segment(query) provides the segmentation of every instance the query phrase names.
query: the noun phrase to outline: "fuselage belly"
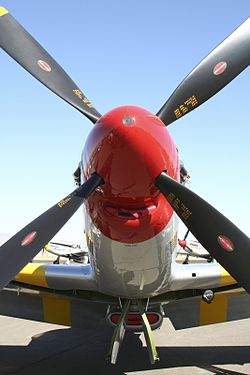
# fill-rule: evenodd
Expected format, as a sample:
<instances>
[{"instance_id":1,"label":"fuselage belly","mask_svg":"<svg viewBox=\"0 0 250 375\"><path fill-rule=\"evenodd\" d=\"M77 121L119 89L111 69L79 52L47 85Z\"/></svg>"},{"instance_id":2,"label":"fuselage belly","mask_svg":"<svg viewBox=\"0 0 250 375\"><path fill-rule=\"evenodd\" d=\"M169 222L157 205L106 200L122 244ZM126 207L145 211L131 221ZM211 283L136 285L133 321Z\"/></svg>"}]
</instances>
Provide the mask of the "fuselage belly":
<instances>
[{"instance_id":1,"label":"fuselage belly","mask_svg":"<svg viewBox=\"0 0 250 375\"><path fill-rule=\"evenodd\" d=\"M170 287L172 262L177 244L176 228L177 222L174 215L168 225L158 234L152 238L143 242L130 244L118 242L107 237L98 229L97 230L86 212L85 221L85 227L86 231L91 263L97 279L97 285L100 292L124 298L133 298L137 299L148 298L168 291Z\"/></svg>"}]
</instances>

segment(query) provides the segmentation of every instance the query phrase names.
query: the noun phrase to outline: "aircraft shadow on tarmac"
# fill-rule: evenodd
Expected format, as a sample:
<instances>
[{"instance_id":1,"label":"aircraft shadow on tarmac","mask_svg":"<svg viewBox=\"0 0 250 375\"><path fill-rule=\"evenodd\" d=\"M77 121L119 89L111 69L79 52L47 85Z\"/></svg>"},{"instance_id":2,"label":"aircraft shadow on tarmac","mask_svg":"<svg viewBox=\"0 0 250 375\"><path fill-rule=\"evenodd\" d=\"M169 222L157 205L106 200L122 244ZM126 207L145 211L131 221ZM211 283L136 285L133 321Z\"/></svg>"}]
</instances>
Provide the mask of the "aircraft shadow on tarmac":
<instances>
[{"instance_id":1,"label":"aircraft shadow on tarmac","mask_svg":"<svg viewBox=\"0 0 250 375\"><path fill-rule=\"evenodd\" d=\"M157 349L161 359L156 365L150 365L146 348L142 346L142 342L138 334L127 333L118 359L118 363L114 366L107 363L106 358L113 330L102 323L93 328L81 330L74 328L53 330L34 336L27 346L0 346L0 375L12 374L25 375L34 374L58 375L71 374L78 375L87 374L122 375L128 372L175 368L176 367L195 367L207 370L214 374L232 375L233 374L243 374L240 372L224 370L215 365L229 365L250 363L250 346L194 346L188 347L182 346L158 347Z\"/></svg>"}]
</instances>

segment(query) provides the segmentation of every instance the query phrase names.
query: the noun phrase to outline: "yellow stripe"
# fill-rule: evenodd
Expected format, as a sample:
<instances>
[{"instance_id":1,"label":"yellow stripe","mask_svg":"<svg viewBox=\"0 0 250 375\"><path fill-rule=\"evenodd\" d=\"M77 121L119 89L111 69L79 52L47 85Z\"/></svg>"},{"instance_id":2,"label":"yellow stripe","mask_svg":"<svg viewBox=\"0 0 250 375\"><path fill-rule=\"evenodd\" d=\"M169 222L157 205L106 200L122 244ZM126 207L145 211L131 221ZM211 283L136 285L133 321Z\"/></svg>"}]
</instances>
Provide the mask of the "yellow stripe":
<instances>
[{"instance_id":1,"label":"yellow stripe","mask_svg":"<svg viewBox=\"0 0 250 375\"><path fill-rule=\"evenodd\" d=\"M48 244L44 246L44 250L49 251L50 249L50 245Z\"/></svg>"},{"instance_id":2,"label":"yellow stripe","mask_svg":"<svg viewBox=\"0 0 250 375\"><path fill-rule=\"evenodd\" d=\"M9 12L5 9L5 8L0 6L0 16L3 16Z\"/></svg>"},{"instance_id":3,"label":"yellow stripe","mask_svg":"<svg viewBox=\"0 0 250 375\"><path fill-rule=\"evenodd\" d=\"M220 287L233 284L235 284L238 282L224 269L221 265L221 276L220 285L219 285Z\"/></svg>"},{"instance_id":4,"label":"yellow stripe","mask_svg":"<svg viewBox=\"0 0 250 375\"><path fill-rule=\"evenodd\" d=\"M46 281L45 272L45 265L42 265L38 263L29 263L22 269L16 277L15 276L16 281L22 282L28 284L36 285L37 286L48 287L48 285Z\"/></svg>"},{"instance_id":5,"label":"yellow stripe","mask_svg":"<svg viewBox=\"0 0 250 375\"><path fill-rule=\"evenodd\" d=\"M71 324L71 320L70 301L66 299L53 296L45 296L41 299L43 300L43 304L44 320L45 322L58 324L70 326Z\"/></svg>"},{"instance_id":6,"label":"yellow stripe","mask_svg":"<svg viewBox=\"0 0 250 375\"><path fill-rule=\"evenodd\" d=\"M200 302L200 325L212 324L217 323L224 322L228 319L227 318L228 296L225 294L217 294L219 295L215 295L215 297L212 303L208 304L202 300Z\"/></svg>"}]
</instances>

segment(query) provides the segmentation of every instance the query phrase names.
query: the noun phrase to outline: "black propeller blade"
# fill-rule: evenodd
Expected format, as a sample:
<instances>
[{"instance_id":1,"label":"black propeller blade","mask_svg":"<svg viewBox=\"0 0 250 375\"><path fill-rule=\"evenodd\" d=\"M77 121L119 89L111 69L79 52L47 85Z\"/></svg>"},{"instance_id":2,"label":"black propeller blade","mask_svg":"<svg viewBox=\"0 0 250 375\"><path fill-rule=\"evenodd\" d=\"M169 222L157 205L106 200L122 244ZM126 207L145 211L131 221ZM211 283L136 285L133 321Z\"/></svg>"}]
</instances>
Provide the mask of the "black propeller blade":
<instances>
[{"instance_id":1,"label":"black propeller blade","mask_svg":"<svg viewBox=\"0 0 250 375\"><path fill-rule=\"evenodd\" d=\"M93 106L77 86L62 68L32 36L11 16L5 8L0 7L0 46L15 60L24 68L37 79L60 97L77 109L94 123L102 116Z\"/></svg>"},{"instance_id":2,"label":"black propeller blade","mask_svg":"<svg viewBox=\"0 0 250 375\"><path fill-rule=\"evenodd\" d=\"M215 259L250 293L250 273L249 269L250 261L250 239L242 232L230 221L218 211L197 195L168 176L163 172L156 180L156 185L164 195L170 204L187 227L200 242Z\"/></svg>"},{"instance_id":3,"label":"black propeller blade","mask_svg":"<svg viewBox=\"0 0 250 375\"><path fill-rule=\"evenodd\" d=\"M218 92L246 68L250 63L250 17L245 22L228 37L203 60L195 68L181 83L156 115L163 121L166 126L193 110L206 101Z\"/></svg>"},{"instance_id":4,"label":"black propeller blade","mask_svg":"<svg viewBox=\"0 0 250 375\"><path fill-rule=\"evenodd\" d=\"M98 186L104 182L98 174L93 174L84 184L33 221L20 231L4 244L0 248L0 290L11 280L12 280L19 271L39 252L64 225L77 210L80 206Z\"/></svg>"}]
</instances>

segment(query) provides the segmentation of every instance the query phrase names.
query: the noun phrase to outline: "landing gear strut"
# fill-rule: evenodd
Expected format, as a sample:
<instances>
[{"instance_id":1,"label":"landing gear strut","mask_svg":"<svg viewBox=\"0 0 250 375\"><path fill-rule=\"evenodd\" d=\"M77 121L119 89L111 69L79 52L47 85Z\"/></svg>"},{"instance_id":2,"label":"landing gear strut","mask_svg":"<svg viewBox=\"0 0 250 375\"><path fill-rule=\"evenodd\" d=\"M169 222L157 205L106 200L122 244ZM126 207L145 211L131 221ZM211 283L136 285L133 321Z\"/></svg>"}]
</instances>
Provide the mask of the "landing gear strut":
<instances>
[{"instance_id":1,"label":"landing gear strut","mask_svg":"<svg viewBox=\"0 0 250 375\"><path fill-rule=\"evenodd\" d=\"M126 317L129 312L130 306L132 302L131 300L125 300L119 320L115 328L112 338L110 349L108 353L108 359L112 365L116 363L119 351L125 335L126 329ZM151 364L155 364L159 359L155 344L153 335L151 327L146 314L147 306L147 302L140 300L138 302L138 308L143 324L143 330L149 356Z\"/></svg>"}]
</instances>

